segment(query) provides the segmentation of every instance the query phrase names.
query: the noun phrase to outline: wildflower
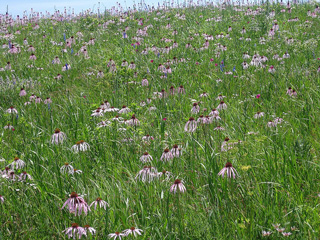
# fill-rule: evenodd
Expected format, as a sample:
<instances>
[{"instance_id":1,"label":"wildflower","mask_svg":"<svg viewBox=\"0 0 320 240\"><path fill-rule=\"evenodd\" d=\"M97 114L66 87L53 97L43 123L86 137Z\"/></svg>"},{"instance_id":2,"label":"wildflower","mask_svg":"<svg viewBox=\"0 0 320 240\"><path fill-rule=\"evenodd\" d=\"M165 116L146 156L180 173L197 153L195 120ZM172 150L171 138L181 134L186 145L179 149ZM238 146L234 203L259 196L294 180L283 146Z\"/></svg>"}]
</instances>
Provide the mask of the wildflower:
<instances>
[{"instance_id":1,"label":"wildflower","mask_svg":"<svg viewBox=\"0 0 320 240\"><path fill-rule=\"evenodd\" d=\"M99 196L95 201L90 204L90 208L93 204L94 205L94 209L95 211L98 205L100 208L104 208L106 210L107 205L109 208L109 205L106 201L102 200Z\"/></svg>"},{"instance_id":2,"label":"wildflower","mask_svg":"<svg viewBox=\"0 0 320 240\"><path fill-rule=\"evenodd\" d=\"M44 100L44 104L48 104L52 103L52 100L48 97Z\"/></svg>"},{"instance_id":3,"label":"wildflower","mask_svg":"<svg viewBox=\"0 0 320 240\"><path fill-rule=\"evenodd\" d=\"M0 195L0 202L3 203L4 203L5 198L3 197L5 196Z\"/></svg>"},{"instance_id":4,"label":"wildflower","mask_svg":"<svg viewBox=\"0 0 320 240\"><path fill-rule=\"evenodd\" d=\"M154 137L153 137L148 134L142 137L143 142L144 141L148 141L147 142L151 140L154 140Z\"/></svg>"},{"instance_id":5,"label":"wildflower","mask_svg":"<svg viewBox=\"0 0 320 240\"><path fill-rule=\"evenodd\" d=\"M35 103L39 103L43 100L39 97L36 97L35 102Z\"/></svg>"},{"instance_id":6,"label":"wildflower","mask_svg":"<svg viewBox=\"0 0 320 240\"><path fill-rule=\"evenodd\" d=\"M18 114L18 112L12 105L10 108L6 110L7 113L14 114Z\"/></svg>"},{"instance_id":7,"label":"wildflower","mask_svg":"<svg viewBox=\"0 0 320 240\"><path fill-rule=\"evenodd\" d=\"M255 119L257 119L264 116L264 112L257 112L254 116Z\"/></svg>"},{"instance_id":8,"label":"wildflower","mask_svg":"<svg viewBox=\"0 0 320 240\"><path fill-rule=\"evenodd\" d=\"M51 139L52 144L56 144L63 143L63 142L66 138L66 134L60 131L61 130L57 128L52 136Z\"/></svg>"},{"instance_id":9,"label":"wildflower","mask_svg":"<svg viewBox=\"0 0 320 240\"><path fill-rule=\"evenodd\" d=\"M65 234L68 235L69 240L72 236L75 239L77 235L80 240L83 235L87 236L86 235L86 230L82 227L80 227L77 223L73 223L70 227L64 230Z\"/></svg>"},{"instance_id":10,"label":"wildflower","mask_svg":"<svg viewBox=\"0 0 320 240\"><path fill-rule=\"evenodd\" d=\"M26 92L24 89L25 88L21 88L19 95L20 97L25 96L26 96L27 93Z\"/></svg>"},{"instance_id":11,"label":"wildflower","mask_svg":"<svg viewBox=\"0 0 320 240\"><path fill-rule=\"evenodd\" d=\"M84 229L86 231L86 235L88 232L92 235L94 235L96 231L94 228L89 226L90 225L86 225L85 224Z\"/></svg>"},{"instance_id":12,"label":"wildflower","mask_svg":"<svg viewBox=\"0 0 320 240\"><path fill-rule=\"evenodd\" d=\"M170 187L170 192L176 193L177 191L178 190L183 193L187 190L186 189L181 180L177 179L173 182L175 183Z\"/></svg>"},{"instance_id":13,"label":"wildflower","mask_svg":"<svg viewBox=\"0 0 320 240\"><path fill-rule=\"evenodd\" d=\"M176 144L174 144L171 150L171 155L172 153L173 157L180 157L182 154L181 148L178 148L180 147Z\"/></svg>"},{"instance_id":14,"label":"wildflower","mask_svg":"<svg viewBox=\"0 0 320 240\"><path fill-rule=\"evenodd\" d=\"M32 53L29 58L29 60L36 60L37 59L34 53Z\"/></svg>"},{"instance_id":15,"label":"wildflower","mask_svg":"<svg viewBox=\"0 0 320 240\"><path fill-rule=\"evenodd\" d=\"M227 106L224 101L221 101L219 105L218 104L217 109L221 110L226 109L227 109Z\"/></svg>"},{"instance_id":16,"label":"wildflower","mask_svg":"<svg viewBox=\"0 0 320 240\"><path fill-rule=\"evenodd\" d=\"M127 123L126 124L130 126L139 126L140 125L140 121L136 118L134 114L133 114L130 120L125 122Z\"/></svg>"},{"instance_id":17,"label":"wildflower","mask_svg":"<svg viewBox=\"0 0 320 240\"><path fill-rule=\"evenodd\" d=\"M126 236L125 234L117 232L113 233L112 233L108 235L109 238L113 238L113 240L116 240L118 238L120 240L121 240L121 237Z\"/></svg>"},{"instance_id":18,"label":"wildflower","mask_svg":"<svg viewBox=\"0 0 320 240\"><path fill-rule=\"evenodd\" d=\"M276 228L277 231L281 233L285 231L285 228Z\"/></svg>"},{"instance_id":19,"label":"wildflower","mask_svg":"<svg viewBox=\"0 0 320 240\"><path fill-rule=\"evenodd\" d=\"M129 112L131 112L131 110L127 107L124 105L123 104L122 109L117 113L121 114L125 114Z\"/></svg>"},{"instance_id":20,"label":"wildflower","mask_svg":"<svg viewBox=\"0 0 320 240\"><path fill-rule=\"evenodd\" d=\"M197 123L193 117L190 117L184 128L185 131L188 132L193 132L195 131L197 127Z\"/></svg>"},{"instance_id":21,"label":"wildflower","mask_svg":"<svg viewBox=\"0 0 320 240\"><path fill-rule=\"evenodd\" d=\"M290 232L282 232L282 235L286 237L290 236L292 233Z\"/></svg>"},{"instance_id":22,"label":"wildflower","mask_svg":"<svg viewBox=\"0 0 320 240\"><path fill-rule=\"evenodd\" d=\"M61 173L65 174L66 173L71 173L69 174L73 173L74 169L69 163L65 163L60 169Z\"/></svg>"},{"instance_id":23,"label":"wildflower","mask_svg":"<svg viewBox=\"0 0 320 240\"><path fill-rule=\"evenodd\" d=\"M164 170L163 171L158 173L158 176L159 178L163 176L168 180L172 175L172 173L168 171Z\"/></svg>"},{"instance_id":24,"label":"wildflower","mask_svg":"<svg viewBox=\"0 0 320 240\"><path fill-rule=\"evenodd\" d=\"M154 179L155 176L157 176L157 172L156 168L155 168L151 166L144 166L144 168L138 172L138 173L135 178L136 179L138 179L142 181L143 182L147 181L150 182Z\"/></svg>"},{"instance_id":25,"label":"wildflower","mask_svg":"<svg viewBox=\"0 0 320 240\"><path fill-rule=\"evenodd\" d=\"M81 170L77 169L72 169L74 170L68 173L72 175L78 173L76 174L80 174L83 172Z\"/></svg>"},{"instance_id":26,"label":"wildflower","mask_svg":"<svg viewBox=\"0 0 320 240\"><path fill-rule=\"evenodd\" d=\"M13 162L7 166L10 167L11 167L12 171L13 170L17 169L15 170L21 169L26 166L25 162L17 157L15 157Z\"/></svg>"},{"instance_id":27,"label":"wildflower","mask_svg":"<svg viewBox=\"0 0 320 240\"><path fill-rule=\"evenodd\" d=\"M69 212L79 216L80 216L83 210L86 216L89 210L90 212L90 208L83 198L78 196L79 195L75 192L71 192L70 196L67 201L66 201L62 207L62 209L66 206L68 206Z\"/></svg>"},{"instance_id":28,"label":"wildflower","mask_svg":"<svg viewBox=\"0 0 320 240\"><path fill-rule=\"evenodd\" d=\"M271 128L272 127L276 127L276 123L274 123L271 119L267 124L267 126Z\"/></svg>"},{"instance_id":29,"label":"wildflower","mask_svg":"<svg viewBox=\"0 0 320 240\"><path fill-rule=\"evenodd\" d=\"M99 117L103 116L104 113L103 112L101 109L102 108L98 108L90 115L94 117Z\"/></svg>"},{"instance_id":30,"label":"wildflower","mask_svg":"<svg viewBox=\"0 0 320 240\"><path fill-rule=\"evenodd\" d=\"M275 69L274 66L270 66L268 70L269 73L275 73Z\"/></svg>"},{"instance_id":31,"label":"wildflower","mask_svg":"<svg viewBox=\"0 0 320 240\"><path fill-rule=\"evenodd\" d=\"M209 94L205 92L204 91L201 95L200 93L200 98L207 97L209 96Z\"/></svg>"},{"instance_id":32,"label":"wildflower","mask_svg":"<svg viewBox=\"0 0 320 240\"><path fill-rule=\"evenodd\" d=\"M181 84L178 89L178 93L181 94L185 94L185 90L183 86ZM319 68L320 68L320 67L319 66Z\"/></svg>"},{"instance_id":33,"label":"wildflower","mask_svg":"<svg viewBox=\"0 0 320 240\"><path fill-rule=\"evenodd\" d=\"M90 149L90 147L88 143L87 143L83 140L76 142L76 144L72 146L71 150L75 152L76 153L78 153L80 151L88 151L86 150Z\"/></svg>"},{"instance_id":34,"label":"wildflower","mask_svg":"<svg viewBox=\"0 0 320 240\"><path fill-rule=\"evenodd\" d=\"M264 236L269 236L273 233L269 231L262 231L262 236L266 237Z\"/></svg>"},{"instance_id":35,"label":"wildflower","mask_svg":"<svg viewBox=\"0 0 320 240\"><path fill-rule=\"evenodd\" d=\"M168 161L174 158L173 154L171 153L169 149L165 149L161 156L160 161Z\"/></svg>"},{"instance_id":36,"label":"wildflower","mask_svg":"<svg viewBox=\"0 0 320 240\"><path fill-rule=\"evenodd\" d=\"M191 112L195 114L199 113L200 109L199 105L197 104L199 103L193 103L193 106Z\"/></svg>"},{"instance_id":37,"label":"wildflower","mask_svg":"<svg viewBox=\"0 0 320 240\"><path fill-rule=\"evenodd\" d=\"M145 77L143 80L142 78L141 85L144 86L149 86L149 83L147 79Z\"/></svg>"},{"instance_id":38,"label":"wildflower","mask_svg":"<svg viewBox=\"0 0 320 240\"><path fill-rule=\"evenodd\" d=\"M21 173L19 177L20 182L21 181L32 180L32 178L30 174L29 174L25 171Z\"/></svg>"},{"instance_id":39,"label":"wildflower","mask_svg":"<svg viewBox=\"0 0 320 240\"><path fill-rule=\"evenodd\" d=\"M176 92L175 88L173 87L175 86L171 86L169 90L171 95L174 95Z\"/></svg>"},{"instance_id":40,"label":"wildflower","mask_svg":"<svg viewBox=\"0 0 320 240\"><path fill-rule=\"evenodd\" d=\"M230 162L227 162L225 166L218 174L219 177L221 175L223 177L224 177L225 173L228 178L232 178L233 176L234 180L236 178L238 174L236 170L232 165Z\"/></svg>"},{"instance_id":41,"label":"wildflower","mask_svg":"<svg viewBox=\"0 0 320 240\"><path fill-rule=\"evenodd\" d=\"M140 157L140 161L145 162L143 163L147 162L151 162L153 159L151 155L147 152L146 152Z\"/></svg>"},{"instance_id":42,"label":"wildflower","mask_svg":"<svg viewBox=\"0 0 320 240\"><path fill-rule=\"evenodd\" d=\"M259 94L257 94L256 97L258 99L262 96Z\"/></svg>"},{"instance_id":43,"label":"wildflower","mask_svg":"<svg viewBox=\"0 0 320 240\"><path fill-rule=\"evenodd\" d=\"M224 127L218 126L215 128L214 129L215 131L220 130L220 131L224 131L226 129L222 128Z\"/></svg>"},{"instance_id":44,"label":"wildflower","mask_svg":"<svg viewBox=\"0 0 320 240\"><path fill-rule=\"evenodd\" d=\"M12 125L8 124L5 126L4 125L4 129L13 130L14 132L14 127Z\"/></svg>"}]
</instances>

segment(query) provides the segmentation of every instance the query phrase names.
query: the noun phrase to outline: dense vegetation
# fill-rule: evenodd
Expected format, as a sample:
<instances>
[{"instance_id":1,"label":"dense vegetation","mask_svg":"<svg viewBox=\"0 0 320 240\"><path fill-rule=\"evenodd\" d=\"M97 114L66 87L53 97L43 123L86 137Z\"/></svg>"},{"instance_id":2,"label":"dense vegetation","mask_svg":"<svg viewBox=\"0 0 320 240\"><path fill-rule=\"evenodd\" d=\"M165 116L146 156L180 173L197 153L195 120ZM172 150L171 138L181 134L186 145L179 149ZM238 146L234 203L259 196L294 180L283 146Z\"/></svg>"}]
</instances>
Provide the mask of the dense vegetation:
<instances>
[{"instance_id":1,"label":"dense vegetation","mask_svg":"<svg viewBox=\"0 0 320 240\"><path fill-rule=\"evenodd\" d=\"M258 6L195 6L144 11L108 12L104 14L75 16L56 13L50 17L34 14L28 17L15 19L5 15L1 17L0 48L0 159L0 239L64 239L69 237L93 239L121 238L156 239L251 239L270 238L319 239L319 158L320 56L319 49L320 23L320 9L312 3L295 5L268 2Z\"/></svg>"}]
</instances>

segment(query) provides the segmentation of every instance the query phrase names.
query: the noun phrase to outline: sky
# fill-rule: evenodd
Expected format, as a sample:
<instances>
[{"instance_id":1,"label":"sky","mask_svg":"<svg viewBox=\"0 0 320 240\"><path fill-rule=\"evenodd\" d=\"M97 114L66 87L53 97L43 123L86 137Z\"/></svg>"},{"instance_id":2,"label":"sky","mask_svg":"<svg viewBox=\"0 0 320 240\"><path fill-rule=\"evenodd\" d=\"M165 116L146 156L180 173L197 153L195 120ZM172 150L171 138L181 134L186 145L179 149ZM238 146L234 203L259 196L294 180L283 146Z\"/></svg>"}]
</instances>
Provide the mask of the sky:
<instances>
[{"instance_id":1,"label":"sky","mask_svg":"<svg viewBox=\"0 0 320 240\"><path fill-rule=\"evenodd\" d=\"M14 16L19 15L23 15L23 11L27 10L29 14L32 7L34 11L41 12L45 13L45 11L50 11L48 12L53 13L55 9L57 10L64 11L64 7L67 7L67 11L68 13L69 7L74 8L76 14L83 10L92 9L96 11L100 2L100 11L103 11L105 8L110 9L113 5L114 7L118 1L123 7L132 7L135 1L136 4L141 2L141 0L106 0L102 1L96 0L0 0L0 14L5 14L7 10L7 4L8 6L9 14L12 14ZM159 1L161 4L163 0L146 0L145 2L151 6L157 6Z\"/></svg>"}]
</instances>

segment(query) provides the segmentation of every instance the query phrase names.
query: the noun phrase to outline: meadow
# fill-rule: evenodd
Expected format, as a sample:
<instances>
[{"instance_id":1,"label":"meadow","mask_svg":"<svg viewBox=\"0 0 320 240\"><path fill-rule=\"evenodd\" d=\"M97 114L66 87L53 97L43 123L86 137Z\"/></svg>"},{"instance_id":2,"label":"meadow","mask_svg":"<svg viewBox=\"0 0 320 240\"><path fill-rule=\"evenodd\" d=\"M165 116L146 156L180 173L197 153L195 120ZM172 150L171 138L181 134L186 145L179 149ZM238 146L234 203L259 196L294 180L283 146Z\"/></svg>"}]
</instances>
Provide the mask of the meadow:
<instances>
[{"instance_id":1,"label":"meadow","mask_svg":"<svg viewBox=\"0 0 320 240\"><path fill-rule=\"evenodd\" d=\"M177 7L173 4L140 10L133 8L125 10L120 6L98 13L85 12L80 15L64 12L56 12L52 15L35 13L14 18L8 15L0 16L0 239L240 239L316 239L320 238L319 191L320 108L320 9L314 2L300 3L265 2L260 4L190 4Z\"/></svg>"}]
</instances>

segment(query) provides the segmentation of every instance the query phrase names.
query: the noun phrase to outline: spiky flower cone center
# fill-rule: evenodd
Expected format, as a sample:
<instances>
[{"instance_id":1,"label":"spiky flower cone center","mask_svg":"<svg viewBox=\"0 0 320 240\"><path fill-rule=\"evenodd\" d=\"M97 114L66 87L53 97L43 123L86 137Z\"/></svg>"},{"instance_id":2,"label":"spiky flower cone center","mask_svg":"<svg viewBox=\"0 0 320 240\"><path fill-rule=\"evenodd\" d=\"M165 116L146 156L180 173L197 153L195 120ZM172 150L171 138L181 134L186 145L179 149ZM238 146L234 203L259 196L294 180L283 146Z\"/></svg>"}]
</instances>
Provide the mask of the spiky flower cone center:
<instances>
[{"instance_id":1,"label":"spiky flower cone center","mask_svg":"<svg viewBox=\"0 0 320 240\"><path fill-rule=\"evenodd\" d=\"M177 185L181 183L181 180L177 179L176 179L174 183L175 184Z\"/></svg>"},{"instance_id":2,"label":"spiky flower cone center","mask_svg":"<svg viewBox=\"0 0 320 240\"><path fill-rule=\"evenodd\" d=\"M78 196L79 195L75 192L72 192L70 195L71 198L77 198Z\"/></svg>"},{"instance_id":3,"label":"spiky flower cone center","mask_svg":"<svg viewBox=\"0 0 320 240\"><path fill-rule=\"evenodd\" d=\"M195 118L191 117L190 116L189 121L194 121L194 119Z\"/></svg>"},{"instance_id":4,"label":"spiky flower cone center","mask_svg":"<svg viewBox=\"0 0 320 240\"><path fill-rule=\"evenodd\" d=\"M133 231L135 230L135 227L131 227L130 230Z\"/></svg>"},{"instance_id":5,"label":"spiky flower cone center","mask_svg":"<svg viewBox=\"0 0 320 240\"><path fill-rule=\"evenodd\" d=\"M169 149L165 149L164 152L164 153L168 153L169 151Z\"/></svg>"},{"instance_id":6,"label":"spiky flower cone center","mask_svg":"<svg viewBox=\"0 0 320 240\"><path fill-rule=\"evenodd\" d=\"M96 200L96 201L100 202L102 200L99 196Z\"/></svg>"},{"instance_id":7,"label":"spiky flower cone center","mask_svg":"<svg viewBox=\"0 0 320 240\"><path fill-rule=\"evenodd\" d=\"M19 158L17 157L15 157L14 160L15 161L19 160Z\"/></svg>"},{"instance_id":8,"label":"spiky flower cone center","mask_svg":"<svg viewBox=\"0 0 320 240\"><path fill-rule=\"evenodd\" d=\"M176 143L174 146L173 144L173 148L178 148L178 145Z\"/></svg>"},{"instance_id":9,"label":"spiky flower cone center","mask_svg":"<svg viewBox=\"0 0 320 240\"><path fill-rule=\"evenodd\" d=\"M144 154L145 156L150 154L147 153L149 152L145 152Z\"/></svg>"},{"instance_id":10,"label":"spiky flower cone center","mask_svg":"<svg viewBox=\"0 0 320 240\"><path fill-rule=\"evenodd\" d=\"M85 225L84 228L88 228L86 229L90 228L90 225Z\"/></svg>"},{"instance_id":11,"label":"spiky flower cone center","mask_svg":"<svg viewBox=\"0 0 320 240\"><path fill-rule=\"evenodd\" d=\"M80 226L76 223L72 223L72 228L78 228Z\"/></svg>"},{"instance_id":12,"label":"spiky flower cone center","mask_svg":"<svg viewBox=\"0 0 320 240\"><path fill-rule=\"evenodd\" d=\"M56 128L58 129L55 129L55 133L60 133L60 129Z\"/></svg>"},{"instance_id":13,"label":"spiky flower cone center","mask_svg":"<svg viewBox=\"0 0 320 240\"><path fill-rule=\"evenodd\" d=\"M231 168L232 166L233 165L229 162L227 162L225 166L227 168Z\"/></svg>"}]
</instances>

